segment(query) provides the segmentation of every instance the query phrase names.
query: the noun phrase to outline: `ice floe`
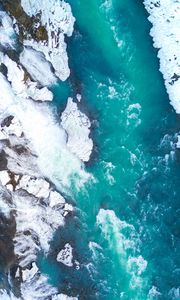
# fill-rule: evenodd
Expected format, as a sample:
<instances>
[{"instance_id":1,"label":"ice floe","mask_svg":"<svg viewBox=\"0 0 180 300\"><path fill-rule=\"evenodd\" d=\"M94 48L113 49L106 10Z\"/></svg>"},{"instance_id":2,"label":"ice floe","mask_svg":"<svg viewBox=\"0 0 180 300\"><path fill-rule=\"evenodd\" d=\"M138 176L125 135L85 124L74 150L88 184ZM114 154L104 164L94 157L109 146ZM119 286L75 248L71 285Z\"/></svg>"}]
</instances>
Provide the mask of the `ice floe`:
<instances>
[{"instance_id":1,"label":"ice floe","mask_svg":"<svg viewBox=\"0 0 180 300\"><path fill-rule=\"evenodd\" d=\"M160 71L162 72L165 82L165 84L171 103L178 114L180 111L180 29L180 2L172 0L144 0L144 4L149 14L149 20L153 26L150 33L153 38L154 43L154 47L158 49L158 56L160 60Z\"/></svg>"}]
</instances>

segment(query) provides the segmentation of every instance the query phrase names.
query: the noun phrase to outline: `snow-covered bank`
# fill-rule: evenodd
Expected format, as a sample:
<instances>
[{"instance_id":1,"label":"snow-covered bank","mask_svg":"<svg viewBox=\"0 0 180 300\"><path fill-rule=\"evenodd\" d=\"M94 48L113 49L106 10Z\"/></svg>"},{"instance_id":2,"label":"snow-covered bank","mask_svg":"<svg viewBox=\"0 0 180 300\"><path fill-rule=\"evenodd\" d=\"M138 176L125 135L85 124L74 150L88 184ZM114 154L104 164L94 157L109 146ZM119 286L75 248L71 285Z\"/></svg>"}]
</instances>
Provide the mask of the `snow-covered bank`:
<instances>
[{"instance_id":1,"label":"snow-covered bank","mask_svg":"<svg viewBox=\"0 0 180 300\"><path fill-rule=\"evenodd\" d=\"M144 0L145 7L149 14L149 20L153 26L150 33L153 38L155 48L159 49L158 54L160 61L160 71L162 72L165 82L165 84L171 103L178 114L180 111L180 28L180 2L172 0Z\"/></svg>"},{"instance_id":2,"label":"snow-covered bank","mask_svg":"<svg viewBox=\"0 0 180 300\"><path fill-rule=\"evenodd\" d=\"M38 269L36 265L37 254L42 251L46 254L48 253L51 241L57 228L64 226L65 218L73 209L71 205L66 203L64 198L54 190L50 183L43 178L37 164L37 156L34 157L33 165L32 166L31 156L34 156L32 146L24 135L20 122L14 121L13 117L7 117L1 123L0 133L4 134L3 138L0 142L0 146L3 146L5 165L2 164L2 151L1 155L0 188L1 196L0 207L3 214L9 219L14 216L16 222L12 224L14 233L14 252L16 256L16 260L15 264L17 268L15 278L11 277L11 285L17 280L20 282L20 300L60 299L66 299L64 294L58 294L58 290L48 283L48 277L42 274ZM9 297L6 292L0 290L0 295L2 299L19 299L12 293ZM25 152L27 156L28 162L22 158ZM27 163L30 167L31 171L28 170ZM17 171L17 173L12 172L10 169ZM8 150L13 152L11 156ZM25 173L31 173L31 176ZM37 175L37 177L33 173Z\"/></svg>"},{"instance_id":3,"label":"snow-covered bank","mask_svg":"<svg viewBox=\"0 0 180 300\"><path fill-rule=\"evenodd\" d=\"M0 289L0 298L6 300L10 299L31 300L53 300L78 299L59 293L57 288L50 284L47 275L41 273L36 264L38 254L48 255L51 250L50 246L57 230L62 226L66 226L66 216L73 217L74 206L66 202L65 195L72 196L71 186L79 188L91 177L85 170L84 162L89 160L93 145L92 141L89 137L91 124L87 116L81 112L77 103L81 98L67 100L67 107L60 118L47 102L53 100L53 93L48 88L59 79L65 80L69 75L68 60L64 35L70 36L72 34L74 21L69 4L62 1L51 0L47 2L14 0L11 7L11 2L5 1L9 8L8 13L0 10L0 85L1 91L0 102L0 196L1 220L8 223L10 232L6 244L10 248L8 256L4 251L5 247L0 247L1 254L7 256L6 261L7 270L13 269L12 275L9 270L8 286L3 286L4 290ZM73 255L75 250L70 244L66 243L64 248L58 249L57 263L73 268L80 269L79 262L74 259ZM38 40L37 30L48 34ZM32 24L32 30L26 28L26 24ZM12 14L17 5L16 17ZM22 18L18 18L18 12L22 13ZM24 9L29 16L22 12Z\"/></svg>"}]
</instances>

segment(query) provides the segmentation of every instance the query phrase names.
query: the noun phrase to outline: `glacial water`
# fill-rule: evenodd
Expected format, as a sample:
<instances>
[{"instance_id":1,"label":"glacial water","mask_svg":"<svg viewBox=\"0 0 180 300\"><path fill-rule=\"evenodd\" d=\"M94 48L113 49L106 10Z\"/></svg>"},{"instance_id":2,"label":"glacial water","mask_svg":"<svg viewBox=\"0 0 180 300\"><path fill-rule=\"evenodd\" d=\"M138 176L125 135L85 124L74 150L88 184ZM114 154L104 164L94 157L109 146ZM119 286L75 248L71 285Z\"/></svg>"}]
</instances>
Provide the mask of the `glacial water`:
<instances>
[{"instance_id":1,"label":"glacial water","mask_svg":"<svg viewBox=\"0 0 180 300\"><path fill-rule=\"evenodd\" d=\"M179 183L180 171L180 152L176 149L177 135L179 128L179 118L175 113L169 103L162 76L159 71L159 63L156 50L154 50L149 32L151 26L147 19L147 14L141 0L93 0L89 1L81 0L69 0L76 20L74 34L68 41L68 51L71 74L69 81L54 87L55 100L53 104L59 112L63 111L68 96L82 93L82 99L80 107L90 117L92 124L92 135L94 143L94 150L91 160L86 166L86 170L93 175L94 179L90 181L81 189L72 188L73 192L69 200L76 204L75 215L68 219L67 225L57 233L52 244L54 251L45 259L41 257L38 264L44 272L49 274L51 282L60 287L65 293L75 296L79 295L79 299L96 300L150 300L160 299L164 300L179 299L178 287L180 283L179 252L180 240L179 207L180 187ZM64 241L71 243L74 249L74 257L79 261L81 266L79 270L57 265L55 252Z\"/></svg>"}]
</instances>

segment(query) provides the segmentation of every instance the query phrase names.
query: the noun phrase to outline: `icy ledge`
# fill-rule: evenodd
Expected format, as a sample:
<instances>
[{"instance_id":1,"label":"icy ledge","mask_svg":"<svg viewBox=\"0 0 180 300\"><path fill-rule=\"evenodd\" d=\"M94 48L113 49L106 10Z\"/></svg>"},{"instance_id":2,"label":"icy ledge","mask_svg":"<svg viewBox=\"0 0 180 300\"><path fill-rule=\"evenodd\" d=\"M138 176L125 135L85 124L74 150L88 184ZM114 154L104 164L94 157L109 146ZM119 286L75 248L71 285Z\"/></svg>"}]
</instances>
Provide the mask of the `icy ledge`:
<instances>
[{"instance_id":1,"label":"icy ledge","mask_svg":"<svg viewBox=\"0 0 180 300\"><path fill-rule=\"evenodd\" d=\"M154 47L159 49L158 54L160 61L160 70L162 73L165 81L165 85L172 105L178 114L180 111L180 29L180 2L173 0L145 0L144 3L145 7L149 14L149 20L153 26L150 33L153 38L154 43Z\"/></svg>"}]
</instances>

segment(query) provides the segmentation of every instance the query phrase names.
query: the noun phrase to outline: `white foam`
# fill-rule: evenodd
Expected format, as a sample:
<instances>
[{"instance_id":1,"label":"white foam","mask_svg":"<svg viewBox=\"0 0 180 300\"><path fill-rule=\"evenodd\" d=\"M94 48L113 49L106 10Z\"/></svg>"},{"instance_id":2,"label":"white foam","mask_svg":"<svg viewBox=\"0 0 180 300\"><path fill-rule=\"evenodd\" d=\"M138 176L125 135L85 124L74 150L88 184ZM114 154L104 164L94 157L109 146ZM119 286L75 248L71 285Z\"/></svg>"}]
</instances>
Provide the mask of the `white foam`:
<instances>
[{"instance_id":1,"label":"white foam","mask_svg":"<svg viewBox=\"0 0 180 300\"><path fill-rule=\"evenodd\" d=\"M23 270L21 270L22 272L22 281L20 285L21 297L17 299L25 300L42 300L46 299L57 300L76 300L79 298L74 297L70 297L64 294L59 294L57 288L53 287L48 281L48 277L45 275L40 273L40 272L36 264L37 263L32 263L31 268ZM16 300L17 298L12 294L11 292L9 296L6 291L4 291L0 290L0 296L2 292L2 295L7 298L1 298L4 300Z\"/></svg>"},{"instance_id":2,"label":"white foam","mask_svg":"<svg viewBox=\"0 0 180 300\"><path fill-rule=\"evenodd\" d=\"M56 76L62 80L66 80L69 76L70 72L68 65L68 59L66 51L66 44L64 40L64 35L71 36L73 31L74 22L75 20L72 14L70 5L64 1L51 0L47 1L31 0L21 0L21 4L26 13L31 16L41 13L41 24L46 28L48 35L48 42L38 42L31 39L24 41L24 44L32 47L36 50L41 51L45 56L48 61L52 63L53 67L54 67Z\"/></svg>"},{"instance_id":3,"label":"white foam","mask_svg":"<svg viewBox=\"0 0 180 300\"><path fill-rule=\"evenodd\" d=\"M147 300L152 300L157 299L160 295L161 297L161 293L158 291L157 287L154 286L153 285L149 291L148 295Z\"/></svg>"},{"instance_id":4,"label":"white foam","mask_svg":"<svg viewBox=\"0 0 180 300\"><path fill-rule=\"evenodd\" d=\"M13 23L11 19L5 11L0 11L0 45L1 45L6 48L9 48L14 49L15 47L15 33L13 27Z\"/></svg>"},{"instance_id":5,"label":"white foam","mask_svg":"<svg viewBox=\"0 0 180 300\"><path fill-rule=\"evenodd\" d=\"M99 258L98 255L99 250L101 252L102 251L102 247L98 244L95 242L90 241L89 244L89 249L91 250L92 254L93 260L97 260Z\"/></svg>"},{"instance_id":6,"label":"white foam","mask_svg":"<svg viewBox=\"0 0 180 300\"><path fill-rule=\"evenodd\" d=\"M141 105L139 103L135 103L130 105L129 104L127 111L127 125L132 125L132 124L137 127L137 126L141 124L140 113L141 115Z\"/></svg>"},{"instance_id":7,"label":"white foam","mask_svg":"<svg viewBox=\"0 0 180 300\"><path fill-rule=\"evenodd\" d=\"M137 287L142 287L143 283L142 274L145 270L147 266L147 263L141 255L137 255L136 253L138 249L138 240L136 232L134 227L124 221L122 221L118 218L113 210L108 210L100 209L98 214L96 218L98 227L99 225L105 238L108 241L109 247L115 251L119 259L119 261L124 270L131 275L130 283L131 289L137 289Z\"/></svg>"},{"instance_id":8,"label":"white foam","mask_svg":"<svg viewBox=\"0 0 180 300\"><path fill-rule=\"evenodd\" d=\"M180 287L176 287L178 288L174 287L169 291L168 295L169 295L171 299L175 300L179 300L180 298Z\"/></svg>"},{"instance_id":9,"label":"white foam","mask_svg":"<svg viewBox=\"0 0 180 300\"><path fill-rule=\"evenodd\" d=\"M31 270L29 270L23 271L23 276L26 280L21 284L21 289L22 299L25 300L33 300L54 299L61 299L62 294L58 294L57 288L53 287L52 285L48 283L48 278L47 276L40 273L36 265L37 264L33 264Z\"/></svg>"},{"instance_id":10,"label":"white foam","mask_svg":"<svg viewBox=\"0 0 180 300\"><path fill-rule=\"evenodd\" d=\"M20 299L18 296L18 298L11 292L8 294L6 290L0 290L0 296L1 300L42 300L46 299L57 300L78 300L78 298L76 297L70 297L64 294L58 294L58 293L57 289L51 286L48 282L48 278L43 275L38 276L35 277L37 281L33 280L28 284L24 283L21 284L21 295Z\"/></svg>"},{"instance_id":11,"label":"white foam","mask_svg":"<svg viewBox=\"0 0 180 300\"><path fill-rule=\"evenodd\" d=\"M4 187L0 185L0 205L1 213L2 213L8 218L10 218L10 214L12 209L13 209L13 205L11 201L11 196L9 192L5 189L4 188Z\"/></svg>"},{"instance_id":12,"label":"white foam","mask_svg":"<svg viewBox=\"0 0 180 300\"><path fill-rule=\"evenodd\" d=\"M113 162L107 162L103 161L103 165L105 173L105 176L109 184L112 185L115 183L115 180L113 176L113 171L115 168L115 166L111 163Z\"/></svg>"},{"instance_id":13,"label":"white foam","mask_svg":"<svg viewBox=\"0 0 180 300\"><path fill-rule=\"evenodd\" d=\"M178 140L176 144L176 147L179 148L180 148L180 135L177 136Z\"/></svg>"},{"instance_id":14,"label":"white foam","mask_svg":"<svg viewBox=\"0 0 180 300\"><path fill-rule=\"evenodd\" d=\"M159 48L158 55L160 62L160 71L162 72L165 82L165 84L171 103L178 114L180 111L180 30L179 32L180 24L180 5L179 1L169 0L159 0L158 2L155 0L144 0L144 4L149 14L149 20L153 26L150 32L151 36L153 37L154 45L158 50Z\"/></svg>"},{"instance_id":15,"label":"white foam","mask_svg":"<svg viewBox=\"0 0 180 300\"><path fill-rule=\"evenodd\" d=\"M78 109L77 103L73 102L72 98L68 98L67 105L64 111L61 116L61 123L62 127L66 130L68 137L67 145L71 152L75 154L78 158L86 162L89 161L93 146L93 144L92 140L89 136L90 132L90 128L91 124L87 116Z\"/></svg>"},{"instance_id":16,"label":"white foam","mask_svg":"<svg viewBox=\"0 0 180 300\"><path fill-rule=\"evenodd\" d=\"M1 300L19 300L19 298L15 297L10 291L9 295L6 290L0 290L0 296Z\"/></svg>"},{"instance_id":17,"label":"white foam","mask_svg":"<svg viewBox=\"0 0 180 300\"><path fill-rule=\"evenodd\" d=\"M56 295L52 297L52 300L78 300L78 298L76 297L70 297L64 294L58 294L60 295Z\"/></svg>"},{"instance_id":18,"label":"white foam","mask_svg":"<svg viewBox=\"0 0 180 300\"><path fill-rule=\"evenodd\" d=\"M56 121L52 112L46 105L37 104L31 101L27 101L20 95L22 94L15 93L15 88L13 89L4 76L0 73L0 83L2 95L0 99L0 109L5 113L15 115L19 119L26 137L30 140L34 150L38 157L38 165L44 175L50 179L60 187L70 187L72 176L76 175L76 181L79 187L89 178L89 174L85 173L83 165L80 160L80 159L75 156L66 145L66 136L65 132ZM14 70L19 69L18 66L13 64ZM17 85L14 82L12 76L12 86Z\"/></svg>"}]
</instances>

